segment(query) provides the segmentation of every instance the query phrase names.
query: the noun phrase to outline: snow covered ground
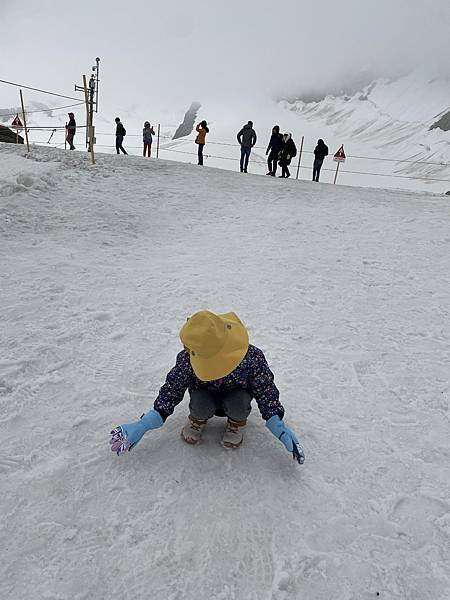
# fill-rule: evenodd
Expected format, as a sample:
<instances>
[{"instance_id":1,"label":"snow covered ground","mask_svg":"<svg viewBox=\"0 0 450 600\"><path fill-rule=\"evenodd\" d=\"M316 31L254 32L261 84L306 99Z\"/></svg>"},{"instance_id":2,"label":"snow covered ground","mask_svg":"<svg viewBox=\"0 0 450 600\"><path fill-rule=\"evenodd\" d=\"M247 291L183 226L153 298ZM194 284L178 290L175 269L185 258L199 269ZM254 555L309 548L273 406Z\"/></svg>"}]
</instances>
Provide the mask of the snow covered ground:
<instances>
[{"instance_id":1,"label":"snow covered ground","mask_svg":"<svg viewBox=\"0 0 450 600\"><path fill-rule=\"evenodd\" d=\"M26 159L24 149L0 144L1 353L0 358L0 576L3 598L61 600L148 598L155 600L370 600L448 600L450 591L449 293L450 205L446 196L285 181L159 160L101 155L93 168L84 154L37 148ZM188 315L201 308L236 311L248 327L252 342L266 351L286 410L286 422L302 437L307 459L303 468L294 463L282 445L268 432L255 407L243 447L229 452L218 445L224 421L218 417L209 424L200 447L186 446L178 435L188 411L186 398L162 429L148 433L134 452L119 458L108 450L109 429L135 418L150 407L179 348L178 331Z\"/></svg>"}]
</instances>

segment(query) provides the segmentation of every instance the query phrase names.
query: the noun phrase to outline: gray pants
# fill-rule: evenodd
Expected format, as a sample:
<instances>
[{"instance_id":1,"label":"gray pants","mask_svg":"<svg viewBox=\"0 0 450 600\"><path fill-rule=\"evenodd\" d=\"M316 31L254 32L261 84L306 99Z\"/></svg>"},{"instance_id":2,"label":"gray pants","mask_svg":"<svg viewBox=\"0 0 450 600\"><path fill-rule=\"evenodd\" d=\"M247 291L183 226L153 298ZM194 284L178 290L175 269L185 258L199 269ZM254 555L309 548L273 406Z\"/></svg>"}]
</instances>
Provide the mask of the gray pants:
<instances>
[{"instance_id":1,"label":"gray pants","mask_svg":"<svg viewBox=\"0 0 450 600\"><path fill-rule=\"evenodd\" d=\"M248 391L241 389L232 390L224 393L223 392L200 389L195 389L190 394L190 402L189 406L191 416L197 419L202 420L209 419L218 411L219 415L223 411L225 415L234 421L245 421L251 412L251 396Z\"/></svg>"}]
</instances>

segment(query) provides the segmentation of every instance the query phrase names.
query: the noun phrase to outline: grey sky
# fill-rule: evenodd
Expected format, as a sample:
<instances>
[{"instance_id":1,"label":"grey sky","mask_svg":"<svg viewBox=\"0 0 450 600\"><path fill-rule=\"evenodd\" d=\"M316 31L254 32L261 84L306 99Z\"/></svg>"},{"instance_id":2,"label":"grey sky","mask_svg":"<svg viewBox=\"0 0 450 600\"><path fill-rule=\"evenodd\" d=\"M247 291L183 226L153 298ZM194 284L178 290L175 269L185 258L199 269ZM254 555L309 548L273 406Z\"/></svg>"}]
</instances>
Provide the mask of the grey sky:
<instances>
[{"instance_id":1,"label":"grey sky","mask_svg":"<svg viewBox=\"0 0 450 600\"><path fill-rule=\"evenodd\" d=\"M73 83L81 83L81 74L88 71L96 56L102 57L102 96L118 109L149 102L156 105L186 104L192 100L216 99L227 104L236 97L256 98L263 93L278 96L328 89L352 79L366 68L386 77L421 64L450 77L450 0L333 0L311 1L287 0L277 3L266 0L194 0L187 2L168 0L162 2L135 0L124 2L102 0L69 2L49 0L24 0L20 3L1 0L2 33L0 44L0 77L73 95ZM0 85L0 107L9 105L13 92Z\"/></svg>"}]
</instances>

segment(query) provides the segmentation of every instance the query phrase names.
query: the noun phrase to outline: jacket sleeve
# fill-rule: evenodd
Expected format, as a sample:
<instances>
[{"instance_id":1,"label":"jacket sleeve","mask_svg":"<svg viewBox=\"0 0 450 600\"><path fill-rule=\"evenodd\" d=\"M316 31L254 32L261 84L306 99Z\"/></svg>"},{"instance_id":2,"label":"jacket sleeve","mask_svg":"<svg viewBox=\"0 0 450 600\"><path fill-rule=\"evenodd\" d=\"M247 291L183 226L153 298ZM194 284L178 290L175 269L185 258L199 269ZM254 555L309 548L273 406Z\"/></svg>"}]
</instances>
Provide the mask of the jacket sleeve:
<instances>
[{"instance_id":1,"label":"jacket sleeve","mask_svg":"<svg viewBox=\"0 0 450 600\"><path fill-rule=\"evenodd\" d=\"M237 140L241 146L242 142L243 130L242 128L238 133L237 136Z\"/></svg>"},{"instance_id":2,"label":"jacket sleeve","mask_svg":"<svg viewBox=\"0 0 450 600\"><path fill-rule=\"evenodd\" d=\"M273 142L273 136L271 136L269 143L267 147L266 153L269 153L270 149L271 150Z\"/></svg>"},{"instance_id":3,"label":"jacket sleeve","mask_svg":"<svg viewBox=\"0 0 450 600\"><path fill-rule=\"evenodd\" d=\"M193 372L190 363L189 354L183 349L177 356L175 365L166 376L166 381L160 390L157 398L154 403L154 409L159 412L164 421L173 413L175 408L182 400L187 389L193 378Z\"/></svg>"},{"instance_id":4,"label":"jacket sleeve","mask_svg":"<svg viewBox=\"0 0 450 600\"><path fill-rule=\"evenodd\" d=\"M253 129L253 140L252 147L256 144L257 138L256 132Z\"/></svg>"},{"instance_id":5,"label":"jacket sleeve","mask_svg":"<svg viewBox=\"0 0 450 600\"><path fill-rule=\"evenodd\" d=\"M251 393L256 401L261 414L266 421L276 414L283 420L284 414L284 409L279 400L279 392L274 382L274 375L270 369L262 351L258 349L251 365L250 388Z\"/></svg>"}]
</instances>

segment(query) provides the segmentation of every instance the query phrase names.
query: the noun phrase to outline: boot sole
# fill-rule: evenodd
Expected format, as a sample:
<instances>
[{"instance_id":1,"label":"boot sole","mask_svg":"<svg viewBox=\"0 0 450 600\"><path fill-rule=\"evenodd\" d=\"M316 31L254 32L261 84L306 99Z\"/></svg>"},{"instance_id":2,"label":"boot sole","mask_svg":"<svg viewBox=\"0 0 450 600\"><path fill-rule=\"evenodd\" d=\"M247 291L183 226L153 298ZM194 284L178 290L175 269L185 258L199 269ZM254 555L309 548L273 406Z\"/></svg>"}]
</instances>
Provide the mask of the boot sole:
<instances>
[{"instance_id":1,"label":"boot sole","mask_svg":"<svg viewBox=\"0 0 450 600\"><path fill-rule=\"evenodd\" d=\"M243 440L240 440L242 441L238 444L233 444L229 442L222 442L223 447L227 449L235 449L239 448L242 444Z\"/></svg>"},{"instance_id":2,"label":"boot sole","mask_svg":"<svg viewBox=\"0 0 450 600\"><path fill-rule=\"evenodd\" d=\"M191 438L187 438L181 433L180 435L184 442L190 445L195 445L199 443L200 441L200 439L196 440L195 440Z\"/></svg>"}]
</instances>

